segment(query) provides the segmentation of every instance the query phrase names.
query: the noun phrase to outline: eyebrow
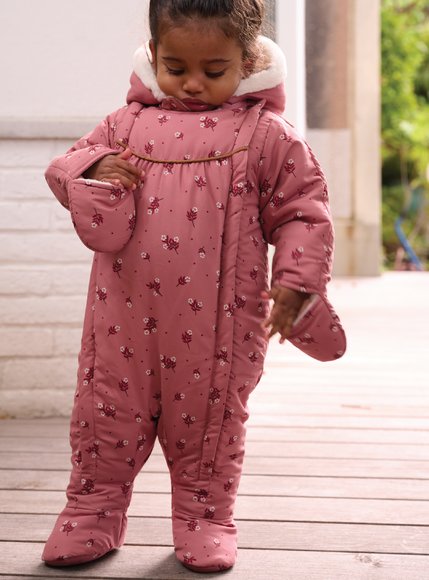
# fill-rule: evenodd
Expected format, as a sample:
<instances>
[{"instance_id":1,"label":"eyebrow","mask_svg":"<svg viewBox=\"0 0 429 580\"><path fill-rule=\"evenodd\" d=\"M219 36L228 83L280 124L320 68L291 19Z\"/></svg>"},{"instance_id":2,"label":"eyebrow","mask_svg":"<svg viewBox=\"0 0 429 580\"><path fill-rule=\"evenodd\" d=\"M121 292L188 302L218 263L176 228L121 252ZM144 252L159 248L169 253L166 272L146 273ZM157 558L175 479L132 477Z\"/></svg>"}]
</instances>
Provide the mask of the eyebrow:
<instances>
[{"instance_id":1,"label":"eyebrow","mask_svg":"<svg viewBox=\"0 0 429 580\"><path fill-rule=\"evenodd\" d=\"M217 59L212 59L204 61L203 60L204 64L226 64L232 61L230 60L232 59L227 59L215 58ZM180 63L183 61L182 60L176 57L164 56L161 58L166 61L171 61Z\"/></svg>"}]
</instances>

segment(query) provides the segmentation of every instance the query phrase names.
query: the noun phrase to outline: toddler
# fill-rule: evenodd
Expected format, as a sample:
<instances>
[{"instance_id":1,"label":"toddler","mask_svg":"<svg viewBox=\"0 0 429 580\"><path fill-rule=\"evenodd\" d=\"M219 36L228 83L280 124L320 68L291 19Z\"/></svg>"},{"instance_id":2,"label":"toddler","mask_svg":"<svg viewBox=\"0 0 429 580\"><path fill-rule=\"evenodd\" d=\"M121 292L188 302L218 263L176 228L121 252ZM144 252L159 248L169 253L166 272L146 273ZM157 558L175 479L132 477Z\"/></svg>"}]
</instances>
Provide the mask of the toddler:
<instances>
[{"instance_id":1,"label":"toddler","mask_svg":"<svg viewBox=\"0 0 429 580\"><path fill-rule=\"evenodd\" d=\"M261 377L268 339L276 334L320 361L339 358L345 350L345 334L326 296L334 245L325 177L310 148L281 115L285 106L285 58L275 43L260 35L263 13L263 0L150 0L151 41L136 52L127 105L112 114L62 156L53 160L46 173L47 182L62 205L69 209L78 236L94 253L79 361L78 380L71 420L72 471L67 491L68 500L44 548L42 559L51 566L66 566L94 560L123 544L134 479L146 462L158 437L171 475L173 540L176 556L186 567L199 572L223 571L234 565L238 546L234 509L243 461L248 397ZM275 245L270 288L267 279L267 244ZM269 299L275 302L269 314Z\"/></svg>"}]
</instances>

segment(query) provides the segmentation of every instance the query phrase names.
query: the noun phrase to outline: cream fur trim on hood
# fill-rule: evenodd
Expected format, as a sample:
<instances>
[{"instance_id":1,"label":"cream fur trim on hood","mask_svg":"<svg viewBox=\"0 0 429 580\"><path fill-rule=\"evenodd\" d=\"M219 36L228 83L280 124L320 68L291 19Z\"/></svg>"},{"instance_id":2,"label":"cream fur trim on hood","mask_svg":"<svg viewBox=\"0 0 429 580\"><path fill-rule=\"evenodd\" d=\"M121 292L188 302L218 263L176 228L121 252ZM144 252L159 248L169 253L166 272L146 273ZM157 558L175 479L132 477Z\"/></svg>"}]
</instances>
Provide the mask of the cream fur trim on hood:
<instances>
[{"instance_id":1,"label":"cream fur trim on hood","mask_svg":"<svg viewBox=\"0 0 429 580\"><path fill-rule=\"evenodd\" d=\"M253 93L268 89L274 88L285 81L287 74L287 66L284 54L278 45L270 39L261 35L258 40L261 47L263 56L262 61L268 63L267 67L251 74L249 77L242 80L233 96L241 96L249 93ZM149 42L139 47L134 54L133 61L133 68L135 73L145 86L151 91L155 98L159 101L163 100L166 96L159 87L150 60Z\"/></svg>"}]
</instances>

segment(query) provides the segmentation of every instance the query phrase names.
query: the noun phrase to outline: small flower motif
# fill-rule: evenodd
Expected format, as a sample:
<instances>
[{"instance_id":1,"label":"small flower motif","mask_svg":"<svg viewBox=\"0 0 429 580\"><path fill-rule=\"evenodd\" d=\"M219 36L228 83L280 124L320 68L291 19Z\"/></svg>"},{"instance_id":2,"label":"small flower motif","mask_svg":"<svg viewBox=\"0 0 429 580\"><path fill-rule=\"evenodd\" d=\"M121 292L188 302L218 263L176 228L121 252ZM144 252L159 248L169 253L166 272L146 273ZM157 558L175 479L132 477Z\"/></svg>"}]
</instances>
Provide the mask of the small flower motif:
<instances>
[{"instance_id":1,"label":"small flower motif","mask_svg":"<svg viewBox=\"0 0 429 580\"><path fill-rule=\"evenodd\" d=\"M199 255L200 258L204 259L206 256L206 252L204 247L200 247L198 251Z\"/></svg>"},{"instance_id":2,"label":"small flower motif","mask_svg":"<svg viewBox=\"0 0 429 580\"><path fill-rule=\"evenodd\" d=\"M132 458L128 457L127 459L126 457L126 462L129 466L130 468L134 469L136 463L134 458Z\"/></svg>"},{"instance_id":3,"label":"small flower motif","mask_svg":"<svg viewBox=\"0 0 429 580\"><path fill-rule=\"evenodd\" d=\"M142 451L147 440L147 436L145 434L143 435L139 435L137 441L137 451Z\"/></svg>"},{"instance_id":4,"label":"small flower motif","mask_svg":"<svg viewBox=\"0 0 429 580\"><path fill-rule=\"evenodd\" d=\"M186 344L189 350L190 350L190 344L192 341L192 330L188 330L183 333L182 334L182 342Z\"/></svg>"},{"instance_id":5,"label":"small flower motif","mask_svg":"<svg viewBox=\"0 0 429 580\"><path fill-rule=\"evenodd\" d=\"M196 558L193 556L192 556L191 552L188 552L184 554L184 563L186 564L190 564L192 565L195 561L196 563Z\"/></svg>"},{"instance_id":6,"label":"small flower motif","mask_svg":"<svg viewBox=\"0 0 429 580\"><path fill-rule=\"evenodd\" d=\"M179 451L183 451L185 448L186 444L186 440L183 438L177 441L176 442L176 446Z\"/></svg>"},{"instance_id":7,"label":"small flower motif","mask_svg":"<svg viewBox=\"0 0 429 580\"><path fill-rule=\"evenodd\" d=\"M174 135L176 139L183 140L184 136L183 132L177 131Z\"/></svg>"},{"instance_id":8,"label":"small flower motif","mask_svg":"<svg viewBox=\"0 0 429 580\"><path fill-rule=\"evenodd\" d=\"M118 440L115 448L125 448L129 444L128 440Z\"/></svg>"},{"instance_id":9,"label":"small flower motif","mask_svg":"<svg viewBox=\"0 0 429 580\"><path fill-rule=\"evenodd\" d=\"M141 254L141 258L144 260L146 260L150 262L150 254L146 252L142 252Z\"/></svg>"},{"instance_id":10,"label":"small flower motif","mask_svg":"<svg viewBox=\"0 0 429 580\"><path fill-rule=\"evenodd\" d=\"M182 418L184 422L188 427L188 428L195 423L196 419L196 417L194 416L192 416L186 413L182 413Z\"/></svg>"},{"instance_id":11,"label":"small flower motif","mask_svg":"<svg viewBox=\"0 0 429 580\"><path fill-rule=\"evenodd\" d=\"M163 114L165 115L160 114L159 116L158 114L158 120L161 126L168 122L169 121L171 117L168 115Z\"/></svg>"},{"instance_id":12,"label":"small flower motif","mask_svg":"<svg viewBox=\"0 0 429 580\"><path fill-rule=\"evenodd\" d=\"M195 314L195 315L202 310L203 306L203 302L196 299L189 298L188 301L188 303L191 309Z\"/></svg>"},{"instance_id":13,"label":"small flower motif","mask_svg":"<svg viewBox=\"0 0 429 580\"><path fill-rule=\"evenodd\" d=\"M96 228L101 225L103 224L104 220L103 216L101 213L94 209L94 213L92 217L92 222L91 224L92 228Z\"/></svg>"},{"instance_id":14,"label":"small flower motif","mask_svg":"<svg viewBox=\"0 0 429 580\"><path fill-rule=\"evenodd\" d=\"M178 255L179 241L179 237L177 236L173 237L175 238L168 237L170 236L163 234L165 235L161 235L161 240L163 243L163 248L170 251L174 250Z\"/></svg>"},{"instance_id":15,"label":"small flower motif","mask_svg":"<svg viewBox=\"0 0 429 580\"><path fill-rule=\"evenodd\" d=\"M142 422L142 418L140 413L137 413L135 416L135 420L137 423L141 423Z\"/></svg>"},{"instance_id":16,"label":"small flower motif","mask_svg":"<svg viewBox=\"0 0 429 580\"><path fill-rule=\"evenodd\" d=\"M200 125L201 128L212 129L214 132L214 129L217 125L218 121L218 118L216 117L211 118L207 116L201 116L200 119L201 122Z\"/></svg>"},{"instance_id":17,"label":"small flower motif","mask_svg":"<svg viewBox=\"0 0 429 580\"><path fill-rule=\"evenodd\" d=\"M161 289L160 280L159 278L155 278L153 282L147 283L146 286L151 290L153 290L153 295L156 296L162 296Z\"/></svg>"},{"instance_id":18,"label":"small flower motif","mask_svg":"<svg viewBox=\"0 0 429 580\"><path fill-rule=\"evenodd\" d=\"M191 520L187 522L188 531L195 532L195 531L199 531L201 529L199 525L199 520Z\"/></svg>"},{"instance_id":19,"label":"small flower motif","mask_svg":"<svg viewBox=\"0 0 429 580\"><path fill-rule=\"evenodd\" d=\"M133 357L134 353L134 350L135 349L124 346L120 346L120 351L124 357L127 361L128 362Z\"/></svg>"},{"instance_id":20,"label":"small flower motif","mask_svg":"<svg viewBox=\"0 0 429 580\"><path fill-rule=\"evenodd\" d=\"M66 520L62 525L60 528L60 531L66 533L67 537L70 532L71 532L78 526L77 522L71 522L70 520Z\"/></svg>"},{"instance_id":21,"label":"small flower motif","mask_svg":"<svg viewBox=\"0 0 429 580\"><path fill-rule=\"evenodd\" d=\"M169 357L165 355L160 355L161 365L162 368L168 369L172 369L174 373L175 370L176 364L176 358L175 356Z\"/></svg>"},{"instance_id":22,"label":"small flower motif","mask_svg":"<svg viewBox=\"0 0 429 580\"><path fill-rule=\"evenodd\" d=\"M195 228L195 222L198 216L198 209L197 207L193 207L192 209L187 212L187 220L191 222L193 227Z\"/></svg>"},{"instance_id":23,"label":"small flower motif","mask_svg":"<svg viewBox=\"0 0 429 580\"><path fill-rule=\"evenodd\" d=\"M170 175L174 173L173 171L174 165L174 164L170 162L167 162L163 164L164 169L163 174L166 175Z\"/></svg>"},{"instance_id":24,"label":"small flower motif","mask_svg":"<svg viewBox=\"0 0 429 580\"><path fill-rule=\"evenodd\" d=\"M238 440L238 436L236 435L232 436L229 439L227 446L231 446L235 444Z\"/></svg>"},{"instance_id":25,"label":"small flower motif","mask_svg":"<svg viewBox=\"0 0 429 580\"><path fill-rule=\"evenodd\" d=\"M255 334L251 331L252 332L247 332L244 337L243 342L247 342L251 340L254 335Z\"/></svg>"},{"instance_id":26,"label":"small flower motif","mask_svg":"<svg viewBox=\"0 0 429 580\"><path fill-rule=\"evenodd\" d=\"M231 478L224 484L224 488L225 492L229 492L231 490L232 486L234 480Z\"/></svg>"},{"instance_id":27,"label":"small flower motif","mask_svg":"<svg viewBox=\"0 0 429 580\"><path fill-rule=\"evenodd\" d=\"M179 401L183 401L185 398L185 394L180 392L177 392L174 397L173 402Z\"/></svg>"},{"instance_id":28,"label":"small flower motif","mask_svg":"<svg viewBox=\"0 0 429 580\"><path fill-rule=\"evenodd\" d=\"M286 171L289 174L293 174L295 178L296 177L295 170L296 170L296 166L294 160L290 158L284 167Z\"/></svg>"},{"instance_id":29,"label":"small flower motif","mask_svg":"<svg viewBox=\"0 0 429 580\"><path fill-rule=\"evenodd\" d=\"M279 137L279 139L288 143L290 143L292 142L292 138L291 136L286 134L287 133L282 133Z\"/></svg>"},{"instance_id":30,"label":"small flower motif","mask_svg":"<svg viewBox=\"0 0 429 580\"><path fill-rule=\"evenodd\" d=\"M113 262L112 268L113 272L117 274L120 279L120 273L122 269L122 264L123 262L121 258L119 258Z\"/></svg>"},{"instance_id":31,"label":"small flower motif","mask_svg":"<svg viewBox=\"0 0 429 580\"><path fill-rule=\"evenodd\" d=\"M145 323L144 334L147 335L158 332L157 331L157 322L159 321L152 317L146 317L143 319L144 325Z\"/></svg>"},{"instance_id":32,"label":"small flower motif","mask_svg":"<svg viewBox=\"0 0 429 580\"><path fill-rule=\"evenodd\" d=\"M213 519L215 514L215 508L214 506L210 506L210 507L205 509L204 518L207 519Z\"/></svg>"},{"instance_id":33,"label":"small flower motif","mask_svg":"<svg viewBox=\"0 0 429 580\"><path fill-rule=\"evenodd\" d=\"M154 369L150 368L152 369L147 369L146 371L146 375L149 376L155 376L155 372Z\"/></svg>"},{"instance_id":34,"label":"small flower motif","mask_svg":"<svg viewBox=\"0 0 429 580\"><path fill-rule=\"evenodd\" d=\"M228 358L228 351L226 347L222 347L219 352L215 355L215 357L219 362L222 366L226 364L229 364L230 362Z\"/></svg>"},{"instance_id":35,"label":"small flower motif","mask_svg":"<svg viewBox=\"0 0 429 580\"><path fill-rule=\"evenodd\" d=\"M221 390L215 387L211 387L209 390L209 401L210 405L217 404L220 402L221 398Z\"/></svg>"},{"instance_id":36,"label":"small flower motif","mask_svg":"<svg viewBox=\"0 0 429 580\"><path fill-rule=\"evenodd\" d=\"M126 299L126 303L127 307L131 309L133 306L132 299L131 297L127 297Z\"/></svg>"},{"instance_id":37,"label":"small flower motif","mask_svg":"<svg viewBox=\"0 0 429 580\"><path fill-rule=\"evenodd\" d=\"M201 375L199 369L194 369L193 373L193 377L197 380L199 379Z\"/></svg>"},{"instance_id":38,"label":"small flower motif","mask_svg":"<svg viewBox=\"0 0 429 580\"><path fill-rule=\"evenodd\" d=\"M159 198L155 196L154 198L153 196L149 198L150 205L148 206L147 211L148 215L152 215L158 213L159 213L160 201L161 201L165 198Z\"/></svg>"},{"instance_id":39,"label":"small flower motif","mask_svg":"<svg viewBox=\"0 0 429 580\"><path fill-rule=\"evenodd\" d=\"M224 210L225 208L224 204L221 202L216 202L216 208L220 210Z\"/></svg>"},{"instance_id":40,"label":"small flower motif","mask_svg":"<svg viewBox=\"0 0 429 580\"><path fill-rule=\"evenodd\" d=\"M304 248L302 246L297 248L291 252L291 256L296 262L297 266L301 265L299 264L300 261L304 252Z\"/></svg>"},{"instance_id":41,"label":"small flower motif","mask_svg":"<svg viewBox=\"0 0 429 580\"><path fill-rule=\"evenodd\" d=\"M116 409L114 405L107 405L103 403L98 403L98 405L97 405L100 410L100 415L104 417L110 417L116 420Z\"/></svg>"},{"instance_id":42,"label":"small flower motif","mask_svg":"<svg viewBox=\"0 0 429 580\"><path fill-rule=\"evenodd\" d=\"M121 485L121 489L124 496L128 495L129 491L130 493L131 486L131 482L125 482L125 483Z\"/></svg>"},{"instance_id":43,"label":"small flower motif","mask_svg":"<svg viewBox=\"0 0 429 580\"><path fill-rule=\"evenodd\" d=\"M185 285L190 283L191 279L189 276L182 276L178 278L178 282L176 285L176 287L181 286L185 286Z\"/></svg>"},{"instance_id":44,"label":"small flower motif","mask_svg":"<svg viewBox=\"0 0 429 580\"><path fill-rule=\"evenodd\" d=\"M254 266L250 272L249 274L251 279L254 280L257 284L258 266Z\"/></svg>"},{"instance_id":45,"label":"small flower motif","mask_svg":"<svg viewBox=\"0 0 429 580\"><path fill-rule=\"evenodd\" d=\"M128 395L129 383L128 378L124 377L126 378L121 379L118 384L120 390L126 394L127 397Z\"/></svg>"},{"instance_id":46,"label":"small flower motif","mask_svg":"<svg viewBox=\"0 0 429 580\"><path fill-rule=\"evenodd\" d=\"M109 326L109 329L107 333L107 336L113 336L118 333L121 329L121 327L117 324L114 326Z\"/></svg>"},{"instance_id":47,"label":"small flower motif","mask_svg":"<svg viewBox=\"0 0 429 580\"><path fill-rule=\"evenodd\" d=\"M91 368L85 368L84 371L84 376L83 385L86 386L93 380L94 376L94 371L95 371L94 367L89 367Z\"/></svg>"},{"instance_id":48,"label":"small flower motif","mask_svg":"<svg viewBox=\"0 0 429 580\"><path fill-rule=\"evenodd\" d=\"M250 362L255 363L259 358L259 353L251 352L248 355Z\"/></svg>"},{"instance_id":49,"label":"small flower motif","mask_svg":"<svg viewBox=\"0 0 429 580\"><path fill-rule=\"evenodd\" d=\"M107 296L107 292L106 288L100 288L96 287L96 292L97 298L98 300L103 302L106 303Z\"/></svg>"},{"instance_id":50,"label":"small flower motif","mask_svg":"<svg viewBox=\"0 0 429 580\"><path fill-rule=\"evenodd\" d=\"M130 231L134 231L136 224L136 214L134 211L133 213L129 215L128 224L128 228Z\"/></svg>"},{"instance_id":51,"label":"small flower motif","mask_svg":"<svg viewBox=\"0 0 429 580\"><path fill-rule=\"evenodd\" d=\"M270 202L270 206L274 208L278 208L282 207L285 203L286 201L283 192L279 192L273 196Z\"/></svg>"},{"instance_id":52,"label":"small flower motif","mask_svg":"<svg viewBox=\"0 0 429 580\"><path fill-rule=\"evenodd\" d=\"M202 176L195 176L194 179L198 188L202 191L203 187L204 187L208 184L207 183L206 179Z\"/></svg>"},{"instance_id":53,"label":"small flower motif","mask_svg":"<svg viewBox=\"0 0 429 580\"><path fill-rule=\"evenodd\" d=\"M193 498L193 501L201 503L206 503L209 497L209 492L205 489L198 489L200 488L196 489L195 490Z\"/></svg>"},{"instance_id":54,"label":"small flower motif","mask_svg":"<svg viewBox=\"0 0 429 580\"><path fill-rule=\"evenodd\" d=\"M150 140L144 147L146 154L150 156L152 153L154 149L155 140Z\"/></svg>"}]
</instances>

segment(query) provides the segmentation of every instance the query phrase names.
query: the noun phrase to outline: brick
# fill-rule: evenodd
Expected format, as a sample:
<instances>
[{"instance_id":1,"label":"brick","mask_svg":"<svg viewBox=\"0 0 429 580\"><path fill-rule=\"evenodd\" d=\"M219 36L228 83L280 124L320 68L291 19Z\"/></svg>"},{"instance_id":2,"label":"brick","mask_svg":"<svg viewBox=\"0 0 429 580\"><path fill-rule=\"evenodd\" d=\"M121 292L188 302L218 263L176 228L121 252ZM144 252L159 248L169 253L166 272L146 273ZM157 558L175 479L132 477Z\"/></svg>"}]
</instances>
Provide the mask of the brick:
<instances>
[{"instance_id":1,"label":"brick","mask_svg":"<svg viewBox=\"0 0 429 580\"><path fill-rule=\"evenodd\" d=\"M0 230L6 231L15 230L30 230L41 231L50 229L51 215L51 209L48 204L43 203L19 202L4 202L0 204Z\"/></svg>"},{"instance_id":2,"label":"brick","mask_svg":"<svg viewBox=\"0 0 429 580\"><path fill-rule=\"evenodd\" d=\"M21 356L25 357L32 356L52 356L54 348L54 338L52 330L47 329L25 328L7 328L0 335L0 357L10 357Z\"/></svg>"},{"instance_id":3,"label":"brick","mask_svg":"<svg viewBox=\"0 0 429 580\"><path fill-rule=\"evenodd\" d=\"M35 269L30 266L26 267L16 267L11 265L9 266L0 266L0 277L1 281L0 288L0 295L14 295L26 294L46 295L52 286L52 279L54 275L53 270L41 269L42 270Z\"/></svg>"},{"instance_id":4,"label":"brick","mask_svg":"<svg viewBox=\"0 0 429 580\"><path fill-rule=\"evenodd\" d=\"M69 211L62 206L57 202L55 206L50 208L51 222L51 226L52 230L57 230L66 232L71 233L76 236Z\"/></svg>"},{"instance_id":5,"label":"brick","mask_svg":"<svg viewBox=\"0 0 429 580\"><path fill-rule=\"evenodd\" d=\"M77 368L78 368L76 357L43 358L16 359L12 359L4 363L3 379L1 385L1 390L8 390L13 385L14 390L24 389L37 390L50 388L55 389L74 389L76 385Z\"/></svg>"},{"instance_id":6,"label":"brick","mask_svg":"<svg viewBox=\"0 0 429 580\"><path fill-rule=\"evenodd\" d=\"M77 236L71 233L53 232L51 233L21 233L18 235L14 233L6 233L0 234L0 246L2 250L0 257L0 263L33 262L45 263L56 262L61 263L68 262L81 263L88 262L94 254L82 244Z\"/></svg>"},{"instance_id":7,"label":"brick","mask_svg":"<svg viewBox=\"0 0 429 580\"><path fill-rule=\"evenodd\" d=\"M52 389L22 390L14 389L2 391L2 403L0 413L0 419L12 418L55 417L65 417L70 418L73 403L74 393L72 389Z\"/></svg>"},{"instance_id":8,"label":"brick","mask_svg":"<svg viewBox=\"0 0 429 580\"><path fill-rule=\"evenodd\" d=\"M3 323L7 325L31 325L40 324L47 327L51 324L74 324L78 325L82 324L83 320L85 304L83 297L76 297L72 296L62 297L53 296L43 297L36 296L32 297L18 297L14 299L4 297L0 297L0 317Z\"/></svg>"},{"instance_id":9,"label":"brick","mask_svg":"<svg viewBox=\"0 0 429 580\"><path fill-rule=\"evenodd\" d=\"M88 284L90 273L90 263L79 266L72 265L68 266L63 266L59 264L43 265L23 265L17 266L12 264L8 265L0 265L0 295L6 295L14 297L18 295L36 295L41 296L52 295L56 296L61 295L71 295L75 297L82 297L82 301L87 292Z\"/></svg>"},{"instance_id":10,"label":"brick","mask_svg":"<svg viewBox=\"0 0 429 580\"><path fill-rule=\"evenodd\" d=\"M55 200L54 196L47 184L44 177L44 169L29 169L18 167L20 168L0 168L0 188L2 200L6 200L27 199L32 200L36 199Z\"/></svg>"},{"instance_id":11,"label":"brick","mask_svg":"<svg viewBox=\"0 0 429 580\"><path fill-rule=\"evenodd\" d=\"M41 140L9 139L7 140L0 140L0 167L16 168L17 167L39 167L44 169L57 154L57 145L54 140Z\"/></svg>"},{"instance_id":12,"label":"brick","mask_svg":"<svg viewBox=\"0 0 429 580\"><path fill-rule=\"evenodd\" d=\"M82 330L81 328L63 328L54 330L54 356L73 356L77 357L80 349Z\"/></svg>"}]
</instances>

